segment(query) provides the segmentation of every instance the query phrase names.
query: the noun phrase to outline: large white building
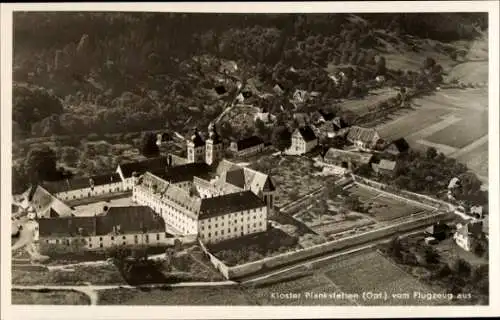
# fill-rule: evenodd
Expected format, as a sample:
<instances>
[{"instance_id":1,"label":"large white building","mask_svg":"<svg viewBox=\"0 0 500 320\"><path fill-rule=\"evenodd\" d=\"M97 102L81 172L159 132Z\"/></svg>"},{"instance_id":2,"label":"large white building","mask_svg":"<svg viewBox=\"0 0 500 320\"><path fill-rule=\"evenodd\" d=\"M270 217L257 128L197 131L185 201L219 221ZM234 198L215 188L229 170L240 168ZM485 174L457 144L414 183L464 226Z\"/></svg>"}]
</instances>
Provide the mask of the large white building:
<instances>
[{"instance_id":1,"label":"large white building","mask_svg":"<svg viewBox=\"0 0 500 320\"><path fill-rule=\"evenodd\" d=\"M313 129L309 126L305 126L296 129L292 134L291 141L291 145L289 149L288 148L288 153L295 155L299 155L304 154L310 151L315 148L318 144L318 139Z\"/></svg>"},{"instance_id":2,"label":"large white building","mask_svg":"<svg viewBox=\"0 0 500 320\"><path fill-rule=\"evenodd\" d=\"M199 237L203 242L212 243L265 231L267 227L267 217L274 204L275 188L271 178L265 174L222 159L222 142L213 128L209 126L209 137L205 142L197 131L187 143L188 157L186 163L175 165L170 157L160 157L139 162L119 164L115 174L99 177L85 178L74 183L62 181L49 187L38 186L30 196L31 204L39 221L39 229L40 241L49 244L68 245L78 238L86 249L106 248L114 245L159 244L168 242L168 234L187 237ZM72 200L131 190L131 198L135 205L109 208L105 204L100 212L84 216L77 216L75 209L65 203Z\"/></svg>"},{"instance_id":3,"label":"large white building","mask_svg":"<svg viewBox=\"0 0 500 320\"><path fill-rule=\"evenodd\" d=\"M137 182L133 189L133 200L142 205L148 206L161 215L167 225L179 235L190 235L197 234L201 240L207 243L213 243L246 235L265 231L267 227L267 220L268 214L274 202L275 189L272 180L266 175L251 169L239 166L224 159L218 166L214 176L205 179L187 172L175 176L177 180L170 182L166 179L179 168L177 167L170 168L170 172L162 177L149 172L139 177Z\"/></svg>"}]
</instances>

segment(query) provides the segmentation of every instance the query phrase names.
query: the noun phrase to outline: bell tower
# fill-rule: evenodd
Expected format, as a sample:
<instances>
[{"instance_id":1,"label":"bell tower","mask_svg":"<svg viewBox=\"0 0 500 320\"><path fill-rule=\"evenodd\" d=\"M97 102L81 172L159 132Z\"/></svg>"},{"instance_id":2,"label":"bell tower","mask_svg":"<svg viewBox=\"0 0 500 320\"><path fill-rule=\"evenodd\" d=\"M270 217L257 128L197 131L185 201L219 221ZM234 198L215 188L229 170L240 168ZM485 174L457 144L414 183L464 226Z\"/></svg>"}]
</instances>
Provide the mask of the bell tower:
<instances>
[{"instance_id":1,"label":"bell tower","mask_svg":"<svg viewBox=\"0 0 500 320\"><path fill-rule=\"evenodd\" d=\"M209 165L216 163L222 158L223 146L222 141L213 124L211 123L208 128L209 137L206 141L205 162Z\"/></svg>"}]
</instances>

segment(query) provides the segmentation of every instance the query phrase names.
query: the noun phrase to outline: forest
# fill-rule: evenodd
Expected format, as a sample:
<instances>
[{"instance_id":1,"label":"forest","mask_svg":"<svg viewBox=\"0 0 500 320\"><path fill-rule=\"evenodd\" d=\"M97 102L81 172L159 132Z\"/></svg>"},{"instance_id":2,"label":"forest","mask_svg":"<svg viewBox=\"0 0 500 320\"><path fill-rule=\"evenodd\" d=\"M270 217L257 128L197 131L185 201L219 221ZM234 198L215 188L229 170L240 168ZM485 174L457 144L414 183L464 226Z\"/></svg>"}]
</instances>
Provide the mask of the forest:
<instances>
[{"instance_id":1,"label":"forest","mask_svg":"<svg viewBox=\"0 0 500 320\"><path fill-rule=\"evenodd\" d=\"M22 190L26 182L39 176L27 162L31 146L41 142L55 144L56 158L78 174L90 174L94 171L111 170L121 157L120 150L133 146L139 149L145 133L160 130L178 132L185 137L195 127L204 128L227 108L239 92L238 83L251 94L244 102L277 115L278 125L273 129L259 122L240 129L227 121L217 125L224 140L257 134L267 137L281 146L289 136L284 124L291 116L286 109L296 90L319 93L317 97L299 104L299 112L326 109L339 113L338 102L343 99L361 99L379 85L374 80L376 76L384 76L388 87L397 85L412 88L434 87L442 81L444 71L439 58L459 61L463 52L454 41L474 39L487 27L487 15L478 13L312 14L244 14L81 12L15 12L14 18L13 105L14 172ZM386 54L412 52L422 57L422 61L417 68L390 69ZM90 141L102 141L113 145L90 145ZM272 92L276 84L284 91L280 95ZM429 40L433 45L433 52L427 52ZM222 94L216 92L221 85L225 87ZM95 161L88 157L96 154ZM95 152L99 146L103 152Z\"/></svg>"}]
</instances>

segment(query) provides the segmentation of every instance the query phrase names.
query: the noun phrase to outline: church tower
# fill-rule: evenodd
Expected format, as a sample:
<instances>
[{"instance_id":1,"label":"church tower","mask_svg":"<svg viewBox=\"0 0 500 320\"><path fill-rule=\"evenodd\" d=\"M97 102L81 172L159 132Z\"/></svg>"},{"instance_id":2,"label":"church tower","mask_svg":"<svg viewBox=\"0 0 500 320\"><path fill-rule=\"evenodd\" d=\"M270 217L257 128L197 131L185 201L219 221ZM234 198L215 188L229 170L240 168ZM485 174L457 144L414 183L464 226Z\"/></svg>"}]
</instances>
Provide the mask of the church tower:
<instances>
[{"instance_id":1,"label":"church tower","mask_svg":"<svg viewBox=\"0 0 500 320\"><path fill-rule=\"evenodd\" d=\"M195 129L194 133L191 137L191 139L187 141L187 155L188 163L203 162L204 162L205 158L205 142L202 137L198 130L199 129Z\"/></svg>"},{"instance_id":2,"label":"church tower","mask_svg":"<svg viewBox=\"0 0 500 320\"><path fill-rule=\"evenodd\" d=\"M216 163L222 158L223 154L223 146L222 141L213 124L210 124L208 128L209 137L206 141L205 162L209 165Z\"/></svg>"}]
</instances>

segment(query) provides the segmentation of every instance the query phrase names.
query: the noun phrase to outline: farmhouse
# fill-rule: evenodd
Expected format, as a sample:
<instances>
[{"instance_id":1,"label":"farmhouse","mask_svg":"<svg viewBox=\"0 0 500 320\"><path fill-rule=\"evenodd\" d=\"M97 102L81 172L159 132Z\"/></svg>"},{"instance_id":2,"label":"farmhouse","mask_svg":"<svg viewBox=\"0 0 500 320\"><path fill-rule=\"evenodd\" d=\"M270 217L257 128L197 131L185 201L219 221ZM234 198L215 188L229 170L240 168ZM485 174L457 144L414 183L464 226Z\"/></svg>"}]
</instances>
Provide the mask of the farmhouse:
<instances>
[{"instance_id":1,"label":"farmhouse","mask_svg":"<svg viewBox=\"0 0 500 320\"><path fill-rule=\"evenodd\" d=\"M388 153L397 156L401 154L407 153L409 151L410 147L408 143L404 138L400 138L400 139L393 140L387 147L384 151Z\"/></svg>"},{"instance_id":2,"label":"farmhouse","mask_svg":"<svg viewBox=\"0 0 500 320\"><path fill-rule=\"evenodd\" d=\"M292 154L304 154L310 151L318 145L318 139L313 129L309 126L304 126L306 127L301 127L295 130L292 135L292 141L290 149L289 147L289 152Z\"/></svg>"},{"instance_id":3,"label":"farmhouse","mask_svg":"<svg viewBox=\"0 0 500 320\"><path fill-rule=\"evenodd\" d=\"M38 235L39 243L59 245L89 250L107 248L117 245L136 245L141 244L156 245L164 243L171 236L165 232L165 224L162 217L146 206L134 206L130 207L119 207L103 208L103 213L99 215L82 217L41 218L37 220L38 228Z\"/></svg>"},{"instance_id":4,"label":"farmhouse","mask_svg":"<svg viewBox=\"0 0 500 320\"><path fill-rule=\"evenodd\" d=\"M357 126L352 126L349 130L347 136L347 140L355 145L358 149L365 150L369 150L373 148L376 144L379 139L380 141L380 136L376 130L374 129L365 128Z\"/></svg>"},{"instance_id":5,"label":"farmhouse","mask_svg":"<svg viewBox=\"0 0 500 320\"><path fill-rule=\"evenodd\" d=\"M393 176L395 173L397 169L397 162L384 159L383 159L378 163L374 163L373 162L372 167L375 173L386 176Z\"/></svg>"},{"instance_id":6,"label":"farmhouse","mask_svg":"<svg viewBox=\"0 0 500 320\"><path fill-rule=\"evenodd\" d=\"M458 246L462 248L467 251L471 251L476 241L480 239L483 235L483 221L474 220L467 223L465 225L457 224L457 230L454 235L454 239Z\"/></svg>"},{"instance_id":7,"label":"farmhouse","mask_svg":"<svg viewBox=\"0 0 500 320\"><path fill-rule=\"evenodd\" d=\"M256 136L253 136L237 141L232 142L230 146L230 151L232 151L235 156L248 156L256 154L260 152L264 149L264 141L260 137Z\"/></svg>"},{"instance_id":8,"label":"farmhouse","mask_svg":"<svg viewBox=\"0 0 500 320\"><path fill-rule=\"evenodd\" d=\"M323 124L320 128L321 134L325 137L332 138L336 136L343 135L348 131L348 124L340 117L335 117L330 121L328 121Z\"/></svg>"},{"instance_id":9,"label":"farmhouse","mask_svg":"<svg viewBox=\"0 0 500 320\"><path fill-rule=\"evenodd\" d=\"M44 182L43 187L53 195L64 201L77 199L88 198L99 195L109 194L111 193L123 191L123 185L119 175L115 173L105 175L93 176L86 178L76 178L53 182Z\"/></svg>"}]
</instances>

